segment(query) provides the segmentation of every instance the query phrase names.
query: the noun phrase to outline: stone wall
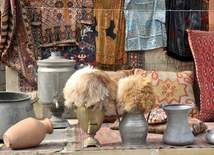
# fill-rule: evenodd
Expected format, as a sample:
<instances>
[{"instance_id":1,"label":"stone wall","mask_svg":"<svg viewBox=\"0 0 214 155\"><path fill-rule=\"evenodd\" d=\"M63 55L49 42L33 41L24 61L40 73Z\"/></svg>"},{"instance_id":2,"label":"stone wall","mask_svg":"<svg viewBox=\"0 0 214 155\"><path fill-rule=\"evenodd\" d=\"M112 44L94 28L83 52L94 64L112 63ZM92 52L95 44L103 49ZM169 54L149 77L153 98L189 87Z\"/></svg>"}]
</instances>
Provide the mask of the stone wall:
<instances>
[{"instance_id":1,"label":"stone wall","mask_svg":"<svg viewBox=\"0 0 214 155\"><path fill-rule=\"evenodd\" d=\"M1 64L0 65L0 91L5 91L6 90L6 86L5 73L5 66Z\"/></svg>"}]
</instances>

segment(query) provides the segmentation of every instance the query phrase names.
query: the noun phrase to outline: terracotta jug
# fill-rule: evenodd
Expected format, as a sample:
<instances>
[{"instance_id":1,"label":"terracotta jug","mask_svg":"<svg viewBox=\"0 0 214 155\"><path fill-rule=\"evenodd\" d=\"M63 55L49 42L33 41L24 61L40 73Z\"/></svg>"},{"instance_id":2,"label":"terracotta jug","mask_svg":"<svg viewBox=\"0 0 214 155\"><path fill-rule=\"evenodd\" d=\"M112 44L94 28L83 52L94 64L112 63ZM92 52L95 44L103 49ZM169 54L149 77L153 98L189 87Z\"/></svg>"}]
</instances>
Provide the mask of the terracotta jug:
<instances>
[{"instance_id":1,"label":"terracotta jug","mask_svg":"<svg viewBox=\"0 0 214 155\"><path fill-rule=\"evenodd\" d=\"M17 149L32 147L39 145L42 141L47 133L52 134L53 132L53 126L51 121L47 118L40 122L39 120L29 117L17 123L11 127L4 133L3 138L4 143L8 148Z\"/></svg>"}]
</instances>

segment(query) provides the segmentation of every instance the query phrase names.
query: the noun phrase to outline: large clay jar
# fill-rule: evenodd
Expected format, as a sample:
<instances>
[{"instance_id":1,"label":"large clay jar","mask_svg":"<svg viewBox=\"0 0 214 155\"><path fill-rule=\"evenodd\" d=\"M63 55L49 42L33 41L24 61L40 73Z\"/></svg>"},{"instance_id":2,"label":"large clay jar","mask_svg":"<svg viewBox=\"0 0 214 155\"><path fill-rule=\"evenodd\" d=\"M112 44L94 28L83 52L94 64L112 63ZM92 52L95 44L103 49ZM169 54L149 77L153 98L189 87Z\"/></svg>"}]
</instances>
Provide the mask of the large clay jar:
<instances>
[{"instance_id":1,"label":"large clay jar","mask_svg":"<svg viewBox=\"0 0 214 155\"><path fill-rule=\"evenodd\" d=\"M17 149L32 147L39 145L42 141L47 133L52 134L53 132L53 126L51 121L47 118L40 122L39 120L29 117L31 118L27 118L17 123L11 127L4 133L3 138L4 143L8 148Z\"/></svg>"}]
</instances>

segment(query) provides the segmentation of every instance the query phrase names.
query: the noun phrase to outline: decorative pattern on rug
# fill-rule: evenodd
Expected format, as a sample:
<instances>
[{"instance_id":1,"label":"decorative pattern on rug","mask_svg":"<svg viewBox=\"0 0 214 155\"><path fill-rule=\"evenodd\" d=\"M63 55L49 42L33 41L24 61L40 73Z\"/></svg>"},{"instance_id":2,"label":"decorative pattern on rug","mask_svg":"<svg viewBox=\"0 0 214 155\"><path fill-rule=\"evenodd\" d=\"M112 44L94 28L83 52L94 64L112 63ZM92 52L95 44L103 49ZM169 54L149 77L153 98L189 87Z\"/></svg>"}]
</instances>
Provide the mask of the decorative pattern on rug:
<instances>
[{"instance_id":1,"label":"decorative pattern on rug","mask_svg":"<svg viewBox=\"0 0 214 155\"><path fill-rule=\"evenodd\" d=\"M214 46L214 32L212 31L204 31L188 30L187 29L190 46L194 57L194 60L196 68L196 74L199 85L200 91L200 115L199 120L209 122L214 121L214 95L213 97L214 91L214 77L213 79L214 71L214 50L213 52Z\"/></svg>"},{"instance_id":2,"label":"decorative pattern on rug","mask_svg":"<svg viewBox=\"0 0 214 155\"><path fill-rule=\"evenodd\" d=\"M36 60L41 59L41 47L40 49L41 41L41 33L42 35L41 26L41 8L36 8L38 7L42 7L41 3L37 4L36 1L26 0L25 3L25 5L27 12L28 19L30 20L31 28L34 40L35 43L37 47L37 51Z\"/></svg>"},{"instance_id":3,"label":"decorative pattern on rug","mask_svg":"<svg viewBox=\"0 0 214 155\"><path fill-rule=\"evenodd\" d=\"M39 1L39 3L42 3L41 17L42 19L42 47L61 46L75 46L79 45L80 31L82 27L82 24L92 24L93 18L93 11L92 9L93 5L93 1L91 0L66 0L68 1L60 0L46 0L44 1Z\"/></svg>"},{"instance_id":4,"label":"decorative pattern on rug","mask_svg":"<svg viewBox=\"0 0 214 155\"><path fill-rule=\"evenodd\" d=\"M118 130L112 130L108 128L113 124L111 123L104 123L96 134L96 138L100 141L101 147L99 148L95 147L91 147L83 148L83 142L87 137L86 133L81 129L79 124L74 125L75 139L74 147L74 151L91 150L116 150L135 149L153 149L160 148L164 149L173 148L213 148L214 146L214 145L209 144L205 139L205 133L202 133L196 136L195 137L195 141L193 144L186 146L176 146L166 145L162 140L162 138L163 134L158 134L148 133L146 142L146 146L130 148L131 147L126 147L121 145L121 139L120 134ZM210 129L214 128L214 123L206 123L207 126L208 124L208 129Z\"/></svg>"},{"instance_id":5,"label":"decorative pattern on rug","mask_svg":"<svg viewBox=\"0 0 214 155\"><path fill-rule=\"evenodd\" d=\"M51 47L53 48L47 47L43 47L42 50L42 59L47 59L51 54L51 52L55 52L56 51L61 52L61 55L66 59L71 59L73 56L76 61L75 69L77 69L79 68L81 64L86 65L91 64L89 65L96 66L96 48L94 32L94 26L84 26L81 30L81 36L80 40L79 45L78 47L74 47L70 46L71 47Z\"/></svg>"},{"instance_id":6,"label":"decorative pattern on rug","mask_svg":"<svg viewBox=\"0 0 214 155\"><path fill-rule=\"evenodd\" d=\"M132 52L127 52L128 56L128 61L129 69L140 68L144 69L145 67L145 52L143 51L130 51Z\"/></svg>"},{"instance_id":7,"label":"decorative pattern on rug","mask_svg":"<svg viewBox=\"0 0 214 155\"><path fill-rule=\"evenodd\" d=\"M79 68L81 64L86 65L90 64L91 65L95 67L96 65L96 48L94 31L94 27L93 25L91 26L84 26L81 31L81 35L80 42L79 46L75 47L51 47L42 47L41 50L41 55L39 55L37 56L42 58L40 59L46 59L50 56L52 51L54 52L58 51L62 53L60 54L66 59L71 59L73 56L76 61L75 69L77 69ZM27 80L24 79L23 76L19 76L19 88L21 92L25 92L37 90L37 87L35 86L30 86ZM38 37L38 32L35 31L35 34L36 32ZM39 30L40 29L36 30L39 31Z\"/></svg>"},{"instance_id":8,"label":"decorative pattern on rug","mask_svg":"<svg viewBox=\"0 0 214 155\"><path fill-rule=\"evenodd\" d=\"M201 10L201 0L179 0L179 2L174 0L168 0L169 10L172 10L169 12L168 21L168 28L167 51L167 55L175 59L182 61L193 61L193 57L189 46L188 39L188 35L186 31L186 29L197 30L201 30ZM187 10L185 11L177 11L179 10ZM196 10L198 11L193 11Z\"/></svg>"},{"instance_id":9,"label":"decorative pattern on rug","mask_svg":"<svg viewBox=\"0 0 214 155\"><path fill-rule=\"evenodd\" d=\"M61 150L66 146L66 142L49 142L47 143L42 143L37 146L36 147L23 149L13 150L9 148L8 149L5 145L1 147L0 148L0 154L15 154L19 153L17 154L26 153L36 153L34 154L41 153L51 153L63 151Z\"/></svg>"},{"instance_id":10,"label":"decorative pattern on rug","mask_svg":"<svg viewBox=\"0 0 214 155\"><path fill-rule=\"evenodd\" d=\"M30 69L28 69L28 65L33 64L37 69L36 61L35 63L36 55L36 47L34 43L33 37L31 33L31 29L29 23L29 22L23 1L4 0L2 6L2 12L1 16L2 20L1 39L1 47L0 54L1 52L1 57L0 59L3 64L13 68L15 70L20 74L24 76L32 86L35 86L36 84L35 80L31 73Z\"/></svg>"},{"instance_id":11,"label":"decorative pattern on rug","mask_svg":"<svg viewBox=\"0 0 214 155\"><path fill-rule=\"evenodd\" d=\"M19 87L20 90L18 91L23 92L29 92L36 91L37 90L37 86L33 86L29 84L27 80L20 74L18 74L18 79L19 77L18 81Z\"/></svg>"},{"instance_id":12,"label":"decorative pattern on rug","mask_svg":"<svg viewBox=\"0 0 214 155\"><path fill-rule=\"evenodd\" d=\"M209 23L208 16L209 4L209 0L201 0L202 4L201 5L201 11L202 9L201 14L201 30L204 31L209 31Z\"/></svg>"}]
</instances>

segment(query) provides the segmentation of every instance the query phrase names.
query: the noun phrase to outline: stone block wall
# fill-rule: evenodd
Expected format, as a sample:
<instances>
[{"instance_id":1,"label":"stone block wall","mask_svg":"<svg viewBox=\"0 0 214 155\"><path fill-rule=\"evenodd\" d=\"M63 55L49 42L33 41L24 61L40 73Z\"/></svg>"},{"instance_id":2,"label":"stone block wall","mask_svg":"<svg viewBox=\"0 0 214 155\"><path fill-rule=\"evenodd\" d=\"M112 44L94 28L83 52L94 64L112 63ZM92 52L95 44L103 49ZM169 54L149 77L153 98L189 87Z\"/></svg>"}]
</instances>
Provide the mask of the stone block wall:
<instances>
[{"instance_id":1,"label":"stone block wall","mask_svg":"<svg viewBox=\"0 0 214 155\"><path fill-rule=\"evenodd\" d=\"M1 64L0 65L0 91L5 91L6 90L6 86L5 73L5 66Z\"/></svg>"}]
</instances>

